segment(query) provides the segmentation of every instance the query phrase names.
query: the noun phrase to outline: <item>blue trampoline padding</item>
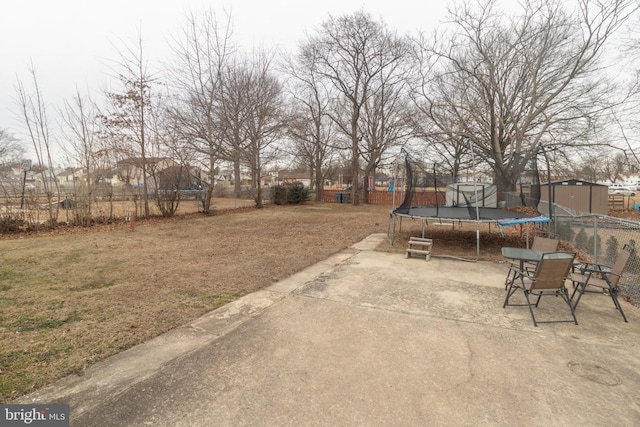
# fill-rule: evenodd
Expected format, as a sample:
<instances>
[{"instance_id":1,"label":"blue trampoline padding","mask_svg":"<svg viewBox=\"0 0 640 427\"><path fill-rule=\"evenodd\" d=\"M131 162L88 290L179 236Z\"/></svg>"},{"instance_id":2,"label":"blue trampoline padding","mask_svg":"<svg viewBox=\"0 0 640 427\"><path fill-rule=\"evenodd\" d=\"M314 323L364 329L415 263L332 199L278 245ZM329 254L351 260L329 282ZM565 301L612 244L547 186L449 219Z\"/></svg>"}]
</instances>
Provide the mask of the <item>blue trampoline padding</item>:
<instances>
[{"instance_id":1,"label":"blue trampoline padding","mask_svg":"<svg viewBox=\"0 0 640 427\"><path fill-rule=\"evenodd\" d=\"M545 215L539 215L541 216L526 218L522 218L511 220L498 220L498 224L502 226L511 226L526 223L537 223L550 222L550 218Z\"/></svg>"}]
</instances>

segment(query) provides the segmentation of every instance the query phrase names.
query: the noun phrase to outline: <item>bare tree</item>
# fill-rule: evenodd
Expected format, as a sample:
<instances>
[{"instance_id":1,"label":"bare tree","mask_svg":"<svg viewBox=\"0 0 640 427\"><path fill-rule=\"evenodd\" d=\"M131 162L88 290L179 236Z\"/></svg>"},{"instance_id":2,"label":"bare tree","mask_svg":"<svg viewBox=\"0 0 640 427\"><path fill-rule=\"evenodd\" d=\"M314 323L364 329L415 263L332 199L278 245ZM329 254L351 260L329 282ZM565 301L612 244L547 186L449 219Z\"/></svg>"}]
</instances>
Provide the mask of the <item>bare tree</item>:
<instances>
[{"instance_id":1,"label":"bare tree","mask_svg":"<svg viewBox=\"0 0 640 427\"><path fill-rule=\"evenodd\" d=\"M37 164L41 166L40 172L43 190L48 201L49 225L54 227L57 223L59 208L59 203L53 203L61 200L57 181L55 177L52 158L53 140L49 126L46 104L39 86L35 69L32 63L29 69L33 87L30 93L19 79L16 88L19 105L27 134L31 142L37 160Z\"/></svg>"},{"instance_id":2,"label":"bare tree","mask_svg":"<svg viewBox=\"0 0 640 427\"><path fill-rule=\"evenodd\" d=\"M364 164L364 179L370 176L374 176L378 168L392 163L393 152L392 148L403 144L411 134L411 130L407 116L408 95L407 90L408 86L406 77L408 65L402 57L402 61L398 61L381 70L371 82L371 95L365 103L361 122L359 126L362 137L359 148ZM368 203L368 191L364 191L364 203ZM406 52L410 51L407 46Z\"/></svg>"},{"instance_id":3,"label":"bare tree","mask_svg":"<svg viewBox=\"0 0 640 427\"><path fill-rule=\"evenodd\" d=\"M241 182L241 167L245 151L249 142L248 127L247 123L250 119L252 114L252 108L250 99L247 95L253 82L252 65L246 58L236 58L224 66L221 74L223 81L223 86L219 117L223 143L222 148L224 159L233 164L234 186L234 197L239 197L242 191Z\"/></svg>"},{"instance_id":4,"label":"bare tree","mask_svg":"<svg viewBox=\"0 0 640 427\"><path fill-rule=\"evenodd\" d=\"M500 190L513 190L521 167L538 153L540 144L544 144L548 151L567 151L590 143L589 136L593 134L593 125L611 106L611 89L602 77L599 60L605 45L628 18L634 3L630 0L609 0L603 1L579 0L577 10L567 11L563 1L523 1L521 15L508 17L499 9L497 0L479 0L474 3L461 3L450 12L455 32L447 39L422 48L438 59L425 92L423 109L431 122L450 132L458 133L457 138L472 137L475 154L492 166Z\"/></svg>"},{"instance_id":5,"label":"bare tree","mask_svg":"<svg viewBox=\"0 0 640 427\"><path fill-rule=\"evenodd\" d=\"M314 63L305 61L303 56L302 57L288 58L284 68L286 73L290 76L289 83L290 98L288 103L289 109L287 121L287 133L293 142L292 155L302 164L304 169L309 171L312 184L311 189L315 188L315 200L320 202L325 179L333 154L338 148L333 140L335 127L329 116L329 112L331 97L327 85L316 72Z\"/></svg>"},{"instance_id":6,"label":"bare tree","mask_svg":"<svg viewBox=\"0 0 640 427\"><path fill-rule=\"evenodd\" d=\"M337 97L331 117L341 131L350 141L351 158L353 173L353 182L352 199L354 204L358 204L357 192L361 168L360 163L361 158L360 145L363 138L362 129L363 110L373 91L374 80L380 79L380 74L392 68L406 57L407 51L406 44L403 39L388 31L383 22L374 22L369 15L361 11L337 18L331 17L321 25L317 35L311 36L301 45L300 58L308 64L312 64L317 75L326 80L333 88Z\"/></svg>"},{"instance_id":7,"label":"bare tree","mask_svg":"<svg viewBox=\"0 0 640 427\"><path fill-rule=\"evenodd\" d=\"M614 183L621 179L623 174L627 172L627 159L624 153L618 152L618 153L610 157L605 158L602 163L602 172L608 181Z\"/></svg>"},{"instance_id":8,"label":"bare tree","mask_svg":"<svg viewBox=\"0 0 640 427\"><path fill-rule=\"evenodd\" d=\"M289 72L293 77L292 84L290 88L291 97L288 104L290 109L287 120L287 133L293 143L292 155L302 164L304 170L309 170L312 184L310 188L315 189L315 201L320 201L326 175L329 169L333 155L338 148L333 140L335 132L335 127L328 114L330 98L325 86L308 70L297 70L294 66L289 68Z\"/></svg>"},{"instance_id":9,"label":"bare tree","mask_svg":"<svg viewBox=\"0 0 640 427\"><path fill-rule=\"evenodd\" d=\"M209 11L200 16L192 14L187 16L187 24L179 36L175 38L173 49L177 59L173 64L172 79L177 90L179 103L172 111L186 141L201 158L201 163L208 174L208 185L203 203L205 213L212 209L211 203L214 187L217 164L223 156L222 151L223 132L221 126L221 108L223 92L222 79L223 67L235 50L232 40L231 15L227 15L225 23L220 24L215 12Z\"/></svg>"},{"instance_id":10,"label":"bare tree","mask_svg":"<svg viewBox=\"0 0 640 427\"><path fill-rule=\"evenodd\" d=\"M25 151L23 146L16 137L12 134L6 129L0 128L0 164L14 163L20 159L24 154Z\"/></svg>"},{"instance_id":11,"label":"bare tree","mask_svg":"<svg viewBox=\"0 0 640 427\"><path fill-rule=\"evenodd\" d=\"M609 138L621 143L614 148L623 148L630 158L632 172L637 172L640 167L640 123L637 112L640 107L640 68L637 63L640 56L640 31L638 27L640 20L640 14L636 13L633 18L628 21L625 30L622 35L620 44L611 56L616 65L608 77L619 82L624 101L612 109L612 120L615 130L607 129Z\"/></svg>"},{"instance_id":12,"label":"bare tree","mask_svg":"<svg viewBox=\"0 0 640 427\"><path fill-rule=\"evenodd\" d=\"M137 159L136 164L141 170L144 208L144 215L147 219L150 215L149 202L149 185L148 181L150 162L154 155L149 136L150 122L153 117L151 113L152 107L152 85L158 81L148 72L143 47L142 37L139 35L137 47L125 47L125 52L120 52L120 57L118 78L122 87L120 92L105 91L108 103L105 112L100 115L103 126L103 137L109 141L113 149L128 157Z\"/></svg>"},{"instance_id":13,"label":"bare tree","mask_svg":"<svg viewBox=\"0 0 640 427\"><path fill-rule=\"evenodd\" d=\"M94 164L94 173L92 179L95 185L96 190L100 190L97 194L107 199L109 208L107 218L112 219L114 211L114 189L110 179L116 174L117 155L101 140L99 144L101 148L95 151L93 158Z\"/></svg>"},{"instance_id":14,"label":"bare tree","mask_svg":"<svg viewBox=\"0 0 640 427\"><path fill-rule=\"evenodd\" d=\"M254 199L258 208L263 208L263 199L261 179L264 161L274 158L274 147L283 130L282 114L283 104L283 91L281 83L272 71L273 53L259 51L254 54L250 76L246 89L247 100L246 104L249 109L249 114L245 123L246 127L247 143L244 153L253 178ZM272 156L267 155L270 149Z\"/></svg>"},{"instance_id":15,"label":"bare tree","mask_svg":"<svg viewBox=\"0 0 640 427\"><path fill-rule=\"evenodd\" d=\"M95 187L94 177L96 173L96 153L100 150L97 123L97 112L94 102L88 97L84 97L77 91L72 100L64 102L64 109L61 113L65 129L66 143L63 149L70 158L84 170L86 180L83 184L83 188L77 190L82 193L78 200L79 220L83 225L90 226L92 218L91 209Z\"/></svg>"},{"instance_id":16,"label":"bare tree","mask_svg":"<svg viewBox=\"0 0 640 427\"><path fill-rule=\"evenodd\" d=\"M453 178L457 177L461 171L470 167L470 147L465 137L465 130L464 125L468 120L464 105L460 105L460 100L464 98L464 82L458 80L458 77L442 72L438 68L438 55L432 55L426 45L426 38L422 35L416 40L414 54L414 72L410 74L411 95L412 104L408 109L407 119L412 130L412 135L416 140L422 142L418 150L440 169L444 166Z\"/></svg>"},{"instance_id":17,"label":"bare tree","mask_svg":"<svg viewBox=\"0 0 640 427\"><path fill-rule=\"evenodd\" d=\"M164 103L169 97L155 96L153 108L149 112L148 120L149 128L147 135L154 157L147 162L147 172L149 176L149 184L152 189L155 203L163 217L170 217L176 214L180 204L184 190L195 189L194 179L190 174L189 162L193 159L194 152L191 145L187 143L179 118Z\"/></svg>"}]
</instances>

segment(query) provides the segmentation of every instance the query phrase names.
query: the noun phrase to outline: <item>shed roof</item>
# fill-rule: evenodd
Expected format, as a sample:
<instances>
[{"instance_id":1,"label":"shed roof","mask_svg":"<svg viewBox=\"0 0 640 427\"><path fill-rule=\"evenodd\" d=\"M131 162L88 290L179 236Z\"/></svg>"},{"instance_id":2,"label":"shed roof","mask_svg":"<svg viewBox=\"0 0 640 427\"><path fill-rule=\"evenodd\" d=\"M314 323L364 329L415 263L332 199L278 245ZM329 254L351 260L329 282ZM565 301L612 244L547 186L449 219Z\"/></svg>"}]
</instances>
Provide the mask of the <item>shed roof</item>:
<instances>
[{"instance_id":1,"label":"shed roof","mask_svg":"<svg viewBox=\"0 0 640 427\"><path fill-rule=\"evenodd\" d=\"M551 184L553 186L562 185L583 186L587 186L606 187L606 185L580 180L574 179L568 179L564 180L560 180L552 181ZM541 182L540 185L546 185L549 183L545 182Z\"/></svg>"}]
</instances>

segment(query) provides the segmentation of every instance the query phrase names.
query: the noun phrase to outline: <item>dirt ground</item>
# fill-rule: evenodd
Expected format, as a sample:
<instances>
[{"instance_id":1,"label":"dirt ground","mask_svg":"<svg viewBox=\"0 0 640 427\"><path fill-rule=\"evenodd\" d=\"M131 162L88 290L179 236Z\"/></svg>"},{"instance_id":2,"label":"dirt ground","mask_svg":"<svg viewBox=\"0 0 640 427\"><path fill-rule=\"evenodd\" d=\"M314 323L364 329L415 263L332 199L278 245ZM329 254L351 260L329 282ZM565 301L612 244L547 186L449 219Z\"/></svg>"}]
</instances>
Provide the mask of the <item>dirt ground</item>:
<instances>
[{"instance_id":1,"label":"dirt ground","mask_svg":"<svg viewBox=\"0 0 640 427\"><path fill-rule=\"evenodd\" d=\"M214 216L192 214L170 219L137 220L134 225L122 222L85 228L61 226L57 231L4 237L0 242L0 402L6 402L71 373L80 373L91 364L192 320L239 297L270 285L322 260L373 233L384 233L393 228L389 220L389 206L310 203L298 206L272 206L258 210L249 208L221 210ZM449 224L428 226L428 236L434 239L433 253L474 259L476 255L475 224ZM480 259L501 262L500 247L525 245L522 229L514 226L504 238L497 229L483 226ZM387 241L378 248L382 251L405 253L409 235L421 236L422 221L406 220L396 226L394 245Z\"/></svg>"}]
</instances>

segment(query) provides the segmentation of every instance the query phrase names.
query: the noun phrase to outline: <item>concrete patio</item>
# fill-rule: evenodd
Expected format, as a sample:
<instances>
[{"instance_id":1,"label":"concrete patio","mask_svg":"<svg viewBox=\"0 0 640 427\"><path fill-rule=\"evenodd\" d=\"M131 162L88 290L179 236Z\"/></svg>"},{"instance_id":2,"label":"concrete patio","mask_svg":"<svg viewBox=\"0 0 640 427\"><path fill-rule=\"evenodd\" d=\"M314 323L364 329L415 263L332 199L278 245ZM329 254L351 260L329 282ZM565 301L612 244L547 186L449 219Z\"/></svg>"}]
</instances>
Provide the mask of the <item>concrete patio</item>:
<instances>
[{"instance_id":1,"label":"concrete patio","mask_svg":"<svg viewBox=\"0 0 640 427\"><path fill-rule=\"evenodd\" d=\"M221 308L196 321L93 366L82 376L70 376L15 403L70 403L72 426L310 426L527 425L640 426L640 360L638 353L640 316L637 309L623 302L630 323L624 323L608 296L587 294L577 309L578 326L571 323L542 324L534 327L527 307L503 307L506 264L481 262L470 263L432 257L431 261L373 250L387 236L376 234L327 260L274 285ZM560 298L545 298L536 312L537 319L566 318L570 311Z\"/></svg>"}]
</instances>

